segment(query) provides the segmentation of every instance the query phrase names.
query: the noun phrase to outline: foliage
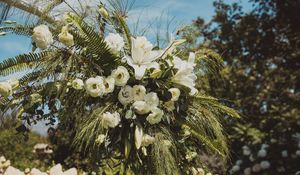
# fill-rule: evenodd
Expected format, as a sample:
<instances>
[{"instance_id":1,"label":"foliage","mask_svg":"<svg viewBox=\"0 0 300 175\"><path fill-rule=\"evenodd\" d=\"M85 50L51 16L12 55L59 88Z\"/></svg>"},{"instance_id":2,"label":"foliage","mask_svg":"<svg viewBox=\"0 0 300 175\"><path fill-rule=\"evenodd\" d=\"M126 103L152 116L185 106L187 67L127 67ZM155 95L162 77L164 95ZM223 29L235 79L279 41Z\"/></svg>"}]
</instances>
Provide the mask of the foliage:
<instances>
[{"instance_id":1,"label":"foliage","mask_svg":"<svg viewBox=\"0 0 300 175\"><path fill-rule=\"evenodd\" d=\"M234 169L236 169L238 164L239 170L230 171L234 174L247 174L243 171L248 167L253 174L253 167L265 159L270 162L271 167L254 173L259 174L295 174L298 170L299 154L299 139L297 136L299 133L299 80L300 76L299 71L299 41L300 37L298 21L300 15L296 15L300 8L300 1L261 0L252 0L253 8L250 12L244 13L241 7L236 3L230 5L226 4L222 1L215 1L215 15L212 21L204 25L202 18L194 21L194 26L198 27L199 33L198 37L202 39L202 43L199 47L192 43L188 47L211 48L218 53L222 53L227 66L222 73L224 76L225 80L213 81L209 81L211 88L210 94L223 98L232 100L245 117L244 120L237 123L229 119L236 127L228 128L231 134ZM261 149L263 143L269 145L267 149L267 156L262 158L257 156L257 152ZM244 155L243 146L249 147L251 151L250 155ZM289 152L287 157L282 156L282 151L285 156L285 151ZM235 163L238 159L242 159L243 163L239 161ZM221 82L226 85L220 87Z\"/></svg>"}]
</instances>

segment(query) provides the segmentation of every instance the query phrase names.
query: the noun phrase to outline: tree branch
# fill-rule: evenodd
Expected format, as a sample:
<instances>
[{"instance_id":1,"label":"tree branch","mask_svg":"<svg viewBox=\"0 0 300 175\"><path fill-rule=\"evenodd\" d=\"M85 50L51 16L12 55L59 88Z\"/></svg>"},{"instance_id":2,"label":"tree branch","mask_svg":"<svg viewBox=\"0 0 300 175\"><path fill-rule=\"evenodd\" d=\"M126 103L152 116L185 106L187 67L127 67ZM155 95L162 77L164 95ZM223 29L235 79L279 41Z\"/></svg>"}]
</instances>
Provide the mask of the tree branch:
<instances>
[{"instance_id":1,"label":"tree branch","mask_svg":"<svg viewBox=\"0 0 300 175\"><path fill-rule=\"evenodd\" d=\"M26 12L34 15L40 18L42 18L47 22L51 24L55 24L56 22L53 18L45 14L41 11L36 6L30 5L20 1L21 0L0 0L0 2L6 3L8 5L15 8L22 10Z\"/></svg>"}]
</instances>

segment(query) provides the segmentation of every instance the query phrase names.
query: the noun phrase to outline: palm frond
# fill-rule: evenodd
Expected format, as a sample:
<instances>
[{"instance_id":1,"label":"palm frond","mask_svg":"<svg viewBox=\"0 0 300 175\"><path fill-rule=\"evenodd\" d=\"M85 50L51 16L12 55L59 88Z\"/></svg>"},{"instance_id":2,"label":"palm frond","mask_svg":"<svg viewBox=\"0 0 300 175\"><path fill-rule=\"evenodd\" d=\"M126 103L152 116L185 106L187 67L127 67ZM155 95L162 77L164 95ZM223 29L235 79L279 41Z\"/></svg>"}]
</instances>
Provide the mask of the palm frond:
<instances>
[{"instance_id":1,"label":"palm frond","mask_svg":"<svg viewBox=\"0 0 300 175\"><path fill-rule=\"evenodd\" d=\"M30 25L26 26L22 25L18 25L14 26L1 26L0 28L0 32L6 32L6 33L10 32L17 35L21 35L31 37L33 33L33 31L34 25Z\"/></svg>"}]
</instances>

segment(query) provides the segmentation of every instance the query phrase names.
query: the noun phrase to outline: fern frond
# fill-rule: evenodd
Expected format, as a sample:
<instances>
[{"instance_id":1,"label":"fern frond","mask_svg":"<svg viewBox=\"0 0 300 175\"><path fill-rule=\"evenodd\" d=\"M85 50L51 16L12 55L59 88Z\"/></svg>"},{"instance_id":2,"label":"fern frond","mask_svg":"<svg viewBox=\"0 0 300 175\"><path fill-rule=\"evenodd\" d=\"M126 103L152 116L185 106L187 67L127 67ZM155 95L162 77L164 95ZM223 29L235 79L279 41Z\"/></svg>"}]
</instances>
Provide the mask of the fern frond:
<instances>
[{"instance_id":1,"label":"fern frond","mask_svg":"<svg viewBox=\"0 0 300 175\"><path fill-rule=\"evenodd\" d=\"M6 33L10 32L17 35L29 36L30 37L32 36L33 32L34 25L30 25L26 26L22 25L17 25L13 26L1 26L0 28L0 32L6 32Z\"/></svg>"},{"instance_id":2,"label":"fern frond","mask_svg":"<svg viewBox=\"0 0 300 175\"><path fill-rule=\"evenodd\" d=\"M49 52L45 51L45 52L36 53L32 53L19 55L14 58L11 58L7 59L0 63L0 75L4 76L17 72L27 69L33 68L35 65L40 64L42 59L45 58L51 54L51 52Z\"/></svg>"}]
</instances>

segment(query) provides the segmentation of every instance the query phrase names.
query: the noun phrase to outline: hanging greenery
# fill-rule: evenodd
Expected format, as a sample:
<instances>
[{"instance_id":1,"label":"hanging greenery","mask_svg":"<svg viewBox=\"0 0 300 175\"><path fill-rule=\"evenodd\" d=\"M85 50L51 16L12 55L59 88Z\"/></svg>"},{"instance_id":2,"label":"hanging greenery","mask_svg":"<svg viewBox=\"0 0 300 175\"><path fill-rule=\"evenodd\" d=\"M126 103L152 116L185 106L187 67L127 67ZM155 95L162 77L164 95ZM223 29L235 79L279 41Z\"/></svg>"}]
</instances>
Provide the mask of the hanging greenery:
<instances>
[{"instance_id":1,"label":"hanging greenery","mask_svg":"<svg viewBox=\"0 0 300 175\"><path fill-rule=\"evenodd\" d=\"M18 80L5 81L0 83L1 109L19 107L19 118L25 126L31 125L42 119L48 119L50 125L58 122L58 126L74 126L74 138L70 138L74 147L100 162L100 170L106 174L156 174L161 175L172 174L196 174L201 166L195 160L200 151L206 150L216 154L226 160L228 153L226 141L221 122L225 115L238 118L238 113L234 110L225 106L217 99L206 94L202 89L201 80L214 75L222 68L222 59L216 54L206 50L196 50L192 52L179 46L186 41L173 38L165 48L158 48L153 45L143 36L132 36L126 22L126 16L122 10L118 9L118 4L112 4L115 8L108 10L100 3L97 21L98 25L92 24L85 17L75 12L66 13L63 19L52 22L46 17L41 15L41 22L34 26L27 26L19 24L11 24L0 28L0 32L9 32L32 37L33 47L33 52L8 59L0 63L0 75L3 76L29 69L31 71Z\"/></svg>"}]
</instances>

